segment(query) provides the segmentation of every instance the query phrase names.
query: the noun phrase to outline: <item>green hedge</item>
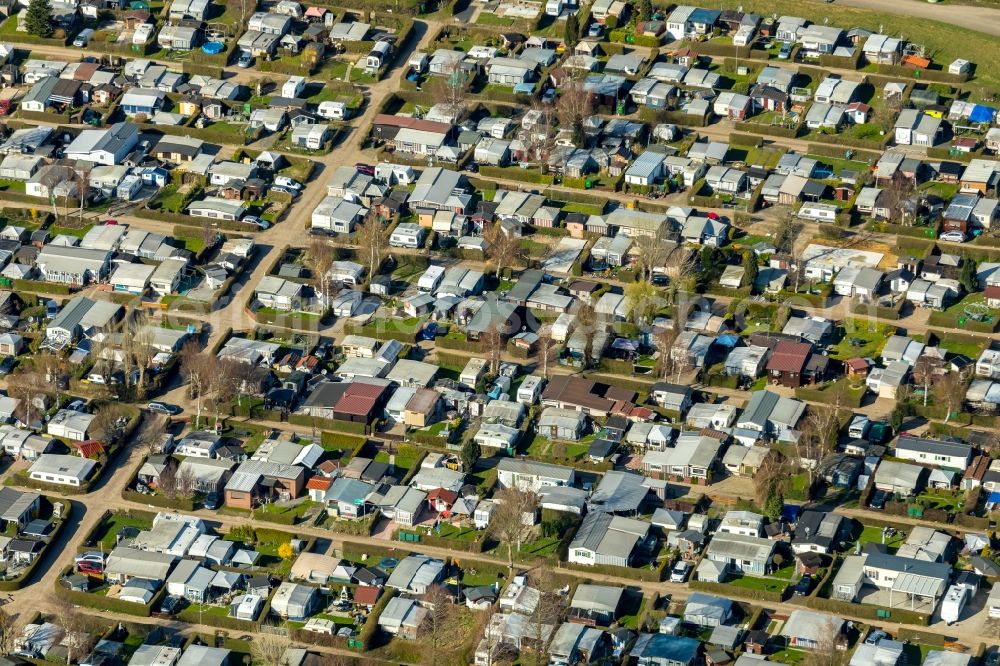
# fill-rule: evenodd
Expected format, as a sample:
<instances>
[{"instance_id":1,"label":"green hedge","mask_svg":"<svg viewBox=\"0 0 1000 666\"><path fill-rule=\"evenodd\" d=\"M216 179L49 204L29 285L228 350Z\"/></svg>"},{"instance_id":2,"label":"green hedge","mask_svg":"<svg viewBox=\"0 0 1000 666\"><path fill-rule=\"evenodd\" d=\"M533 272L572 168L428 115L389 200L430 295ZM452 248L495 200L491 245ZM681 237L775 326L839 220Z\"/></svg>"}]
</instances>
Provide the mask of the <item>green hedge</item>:
<instances>
[{"instance_id":1,"label":"green hedge","mask_svg":"<svg viewBox=\"0 0 1000 666\"><path fill-rule=\"evenodd\" d=\"M68 285L60 283L52 283L36 280L31 280L17 279L13 281L14 289L18 291L24 291L63 295L67 295L71 294L73 290Z\"/></svg>"},{"instance_id":2,"label":"green hedge","mask_svg":"<svg viewBox=\"0 0 1000 666\"><path fill-rule=\"evenodd\" d=\"M195 510L195 501L191 498L176 498L172 500L162 495L148 495L127 489L122 491L122 499L133 502L146 504L179 511L191 511Z\"/></svg>"},{"instance_id":3,"label":"green hedge","mask_svg":"<svg viewBox=\"0 0 1000 666\"><path fill-rule=\"evenodd\" d=\"M347 449L353 449L366 445L367 438L355 435L326 431L321 432L321 444L324 448Z\"/></svg>"},{"instance_id":4,"label":"green hedge","mask_svg":"<svg viewBox=\"0 0 1000 666\"><path fill-rule=\"evenodd\" d=\"M353 536L370 537L375 527L382 515L380 510L377 509L360 520L351 520L332 518L323 526L334 532Z\"/></svg>"},{"instance_id":5,"label":"green hedge","mask_svg":"<svg viewBox=\"0 0 1000 666\"><path fill-rule=\"evenodd\" d=\"M353 334L371 337L381 340L395 339L406 344L416 344L419 332L422 328L422 324L412 331L404 331L399 328L403 321L394 319L377 319L374 323L359 325L346 321L344 329L346 334Z\"/></svg>"},{"instance_id":6,"label":"green hedge","mask_svg":"<svg viewBox=\"0 0 1000 666\"><path fill-rule=\"evenodd\" d=\"M426 532L400 528L395 530L393 534L393 539L400 541L400 533L419 534L419 543L432 547L438 548L442 548L454 551L461 551L473 553L482 553L488 540L483 536L475 540L470 540L458 538L448 538L439 536L432 534L428 535Z\"/></svg>"},{"instance_id":7,"label":"green hedge","mask_svg":"<svg viewBox=\"0 0 1000 666\"><path fill-rule=\"evenodd\" d=\"M366 424L334 419L322 419L300 414L289 414L287 420L288 423L293 425L308 426L313 426L325 430L330 430L361 435L367 434L367 428Z\"/></svg>"},{"instance_id":8,"label":"green hedge","mask_svg":"<svg viewBox=\"0 0 1000 666\"><path fill-rule=\"evenodd\" d=\"M898 608L889 609L890 617L884 618L879 616L879 612L883 610L881 606L849 602L819 597L802 597L794 596L789 599L789 602L805 606L812 609L834 614L852 616L872 620L887 620L894 623L927 626L931 620L930 616Z\"/></svg>"},{"instance_id":9,"label":"green hedge","mask_svg":"<svg viewBox=\"0 0 1000 666\"><path fill-rule=\"evenodd\" d=\"M222 617L211 613L207 614L201 613L192 606L187 606L179 612L176 616L178 620L192 624L199 625L204 625L241 632L255 632L259 630L259 623L244 620L240 620L232 617Z\"/></svg>"},{"instance_id":10,"label":"green hedge","mask_svg":"<svg viewBox=\"0 0 1000 666\"><path fill-rule=\"evenodd\" d=\"M359 634L359 638L362 644L362 649L367 650L371 648L379 631L378 621L382 613L389 602L395 595L397 591L392 588L384 588L383 594L373 608Z\"/></svg>"},{"instance_id":11,"label":"green hedge","mask_svg":"<svg viewBox=\"0 0 1000 666\"><path fill-rule=\"evenodd\" d=\"M584 565L572 563L567 563L562 566L575 571L595 573L648 582L659 582L663 580L664 572L670 562L669 558L664 558L658 567L654 569L647 567L638 568L634 567L622 567L611 565Z\"/></svg>"},{"instance_id":12,"label":"green hedge","mask_svg":"<svg viewBox=\"0 0 1000 666\"><path fill-rule=\"evenodd\" d=\"M928 322L931 326L953 329L959 329L982 333L991 333L995 332L1000 324L1000 320L995 319L988 323L987 322L975 321L963 315L941 311L933 311L930 315ZM964 317L964 321L960 326L959 319Z\"/></svg>"},{"instance_id":13,"label":"green hedge","mask_svg":"<svg viewBox=\"0 0 1000 666\"><path fill-rule=\"evenodd\" d=\"M776 126L772 126L749 122L736 122L733 127L738 131L747 133L781 137L786 138L797 138L801 129L801 124L791 128Z\"/></svg>"},{"instance_id":14,"label":"green hedge","mask_svg":"<svg viewBox=\"0 0 1000 666\"><path fill-rule=\"evenodd\" d=\"M41 562L48 554L49 549L63 528L66 522L71 518L73 507L72 502L61 500L54 500L53 503L57 502L61 503L64 507L61 519L54 524L54 528L43 550L25 570L17 577L13 579L0 581L0 591L11 592L22 588L27 584L35 570Z\"/></svg>"},{"instance_id":15,"label":"green hedge","mask_svg":"<svg viewBox=\"0 0 1000 666\"><path fill-rule=\"evenodd\" d=\"M158 591L149 604L140 604L123 601L94 593L81 592L68 589L61 584L61 580L73 570L71 565L62 570L61 574L54 582L56 595L75 605L101 610L141 617L150 617L152 610L162 599L166 594L165 586Z\"/></svg>"},{"instance_id":16,"label":"green hedge","mask_svg":"<svg viewBox=\"0 0 1000 666\"><path fill-rule=\"evenodd\" d=\"M748 588L721 583L716 583L707 581L691 580L688 584L691 589L707 592L729 598L737 597L772 603L779 603L783 601L787 591L787 587L780 592L761 589Z\"/></svg>"}]
</instances>

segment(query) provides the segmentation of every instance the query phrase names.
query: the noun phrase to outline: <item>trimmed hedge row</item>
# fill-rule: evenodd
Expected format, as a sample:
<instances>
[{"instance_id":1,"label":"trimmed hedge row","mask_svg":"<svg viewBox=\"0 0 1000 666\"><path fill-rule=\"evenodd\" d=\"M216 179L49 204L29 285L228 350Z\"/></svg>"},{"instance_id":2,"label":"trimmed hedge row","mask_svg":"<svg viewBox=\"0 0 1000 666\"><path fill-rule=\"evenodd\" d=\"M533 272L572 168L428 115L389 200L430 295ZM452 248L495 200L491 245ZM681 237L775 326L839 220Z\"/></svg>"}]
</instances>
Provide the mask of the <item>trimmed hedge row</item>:
<instances>
[{"instance_id":1,"label":"trimmed hedge row","mask_svg":"<svg viewBox=\"0 0 1000 666\"><path fill-rule=\"evenodd\" d=\"M771 603L779 603L783 601L787 591L787 587L781 592L759 589L739 587L722 583L697 580L692 580L687 583L693 589L720 595L726 598L738 597L751 599L755 601L765 601Z\"/></svg>"},{"instance_id":2,"label":"trimmed hedge row","mask_svg":"<svg viewBox=\"0 0 1000 666\"><path fill-rule=\"evenodd\" d=\"M13 281L13 288L18 291L23 291L36 292L60 295L69 295L73 291L70 286L60 283L51 283L38 280L33 280L17 279Z\"/></svg>"},{"instance_id":3,"label":"trimmed hedge row","mask_svg":"<svg viewBox=\"0 0 1000 666\"><path fill-rule=\"evenodd\" d=\"M72 572L72 566L65 567L54 583L56 595L75 605L84 606L90 608L141 617L150 617L154 607L158 605L166 593L166 587L162 587L154 596L148 605L139 604L92 593L71 590L63 586L60 581L67 575Z\"/></svg>"},{"instance_id":4,"label":"trimmed hedge row","mask_svg":"<svg viewBox=\"0 0 1000 666\"><path fill-rule=\"evenodd\" d=\"M753 134L773 136L788 138L795 138L800 134L801 124L791 128L776 126L772 126L749 122L736 122L733 127L738 131Z\"/></svg>"},{"instance_id":5,"label":"trimmed hedge row","mask_svg":"<svg viewBox=\"0 0 1000 666\"><path fill-rule=\"evenodd\" d=\"M195 508L195 501L191 498L176 498L172 500L162 495L147 495L132 490L124 489L121 495L122 499L133 502L147 504L163 508L171 509L179 511L193 511Z\"/></svg>"},{"instance_id":6,"label":"trimmed hedge row","mask_svg":"<svg viewBox=\"0 0 1000 666\"><path fill-rule=\"evenodd\" d=\"M631 567L622 567L611 565L583 565L572 563L560 563L560 567L562 567L576 571L597 573L648 582L659 582L663 580L664 573L671 560L663 559L658 567L654 569L646 567L641 568Z\"/></svg>"},{"instance_id":7,"label":"trimmed hedge row","mask_svg":"<svg viewBox=\"0 0 1000 666\"><path fill-rule=\"evenodd\" d=\"M62 530L66 522L70 519L73 509L72 502L60 500L56 500L52 503L59 502L65 506L62 519L55 523L54 529L47 542L46 547L30 564L19 576L13 579L9 580L0 581L0 591L10 592L20 589L26 584L31 577L34 571L46 555L49 548L53 542Z\"/></svg>"},{"instance_id":8,"label":"trimmed hedge row","mask_svg":"<svg viewBox=\"0 0 1000 666\"><path fill-rule=\"evenodd\" d=\"M206 625L224 629L246 632L256 632L259 628L259 623L250 621L242 620L230 617L222 617L211 613L207 614L201 613L192 606L188 606L181 610L177 615L177 619L184 622L197 625Z\"/></svg>"},{"instance_id":9,"label":"trimmed hedge row","mask_svg":"<svg viewBox=\"0 0 1000 666\"><path fill-rule=\"evenodd\" d=\"M792 596L788 602L799 604L809 608L834 614L858 617L871 620L888 620L895 623L925 626L929 624L931 616L896 608L890 609L888 618L880 617L879 613L884 610L879 606L849 602L819 597L804 597Z\"/></svg>"}]
</instances>

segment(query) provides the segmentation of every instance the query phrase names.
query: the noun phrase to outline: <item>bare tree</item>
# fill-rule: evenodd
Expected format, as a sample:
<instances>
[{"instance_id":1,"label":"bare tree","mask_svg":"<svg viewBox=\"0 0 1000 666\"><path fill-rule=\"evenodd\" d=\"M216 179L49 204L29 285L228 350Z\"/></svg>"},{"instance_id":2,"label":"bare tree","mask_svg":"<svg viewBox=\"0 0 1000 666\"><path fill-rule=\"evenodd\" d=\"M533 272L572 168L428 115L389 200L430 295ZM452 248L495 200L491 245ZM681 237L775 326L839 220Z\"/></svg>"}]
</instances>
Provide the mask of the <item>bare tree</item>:
<instances>
[{"instance_id":1,"label":"bare tree","mask_svg":"<svg viewBox=\"0 0 1000 666\"><path fill-rule=\"evenodd\" d=\"M635 268L640 280L651 280L655 270L666 268L668 257L672 254L670 244L667 243L666 230L667 225L661 225L653 235L639 235L633 239L632 251L636 257ZM680 249L673 254L685 255L686 251Z\"/></svg>"},{"instance_id":2,"label":"bare tree","mask_svg":"<svg viewBox=\"0 0 1000 666\"><path fill-rule=\"evenodd\" d=\"M84 169L79 169L75 171L75 180L80 204L79 209L79 220L82 225L83 222L83 215L89 195L89 180L90 170Z\"/></svg>"},{"instance_id":3,"label":"bare tree","mask_svg":"<svg viewBox=\"0 0 1000 666\"><path fill-rule=\"evenodd\" d=\"M69 664L82 657L89 651L93 644L93 638L89 630L90 626L88 618L77 610L71 603L63 599L58 599L56 603L57 609L54 614L65 633L62 643L66 648L67 652L66 663Z\"/></svg>"},{"instance_id":4,"label":"bare tree","mask_svg":"<svg viewBox=\"0 0 1000 666\"><path fill-rule=\"evenodd\" d=\"M776 490L783 491L785 483L791 474L786 460L773 448L765 457L753 478L754 492L754 499L759 507L764 507L770 493Z\"/></svg>"},{"instance_id":5,"label":"bare tree","mask_svg":"<svg viewBox=\"0 0 1000 666\"><path fill-rule=\"evenodd\" d=\"M148 315L143 310L135 310L129 326L126 337L128 341L128 362L136 369L136 398L141 399L145 396L147 385L147 374L150 368L156 350L153 346L153 330L149 323Z\"/></svg>"},{"instance_id":6,"label":"bare tree","mask_svg":"<svg viewBox=\"0 0 1000 666\"><path fill-rule=\"evenodd\" d=\"M889 221L912 224L913 220L907 221L903 205L913 194L915 190L915 184L914 180L904 175L901 171L897 171L889 181L883 184L879 197L879 205L889 210Z\"/></svg>"},{"instance_id":7,"label":"bare tree","mask_svg":"<svg viewBox=\"0 0 1000 666\"><path fill-rule=\"evenodd\" d=\"M135 441L147 456L156 454L160 452L161 441L166 433L170 419L165 414L155 414L151 413L144 416L142 424Z\"/></svg>"},{"instance_id":8,"label":"bare tree","mask_svg":"<svg viewBox=\"0 0 1000 666\"><path fill-rule=\"evenodd\" d=\"M773 238L773 242L778 253L785 254L791 254L794 250L797 238L802 228L802 224L797 221L792 211L787 211L780 215L774 226Z\"/></svg>"},{"instance_id":9,"label":"bare tree","mask_svg":"<svg viewBox=\"0 0 1000 666\"><path fill-rule=\"evenodd\" d=\"M37 355L33 362L35 368L44 378L45 382L49 384L54 390L55 397L57 405L61 401L63 391L61 387L62 385L60 379L62 374L64 373L66 361L61 357L49 351L46 351Z\"/></svg>"},{"instance_id":10,"label":"bare tree","mask_svg":"<svg viewBox=\"0 0 1000 666\"><path fill-rule=\"evenodd\" d=\"M110 377L115 367L115 357L118 350L114 347L104 338L96 337L91 340L91 357L95 360L90 373L99 375L105 386L108 385Z\"/></svg>"},{"instance_id":11,"label":"bare tree","mask_svg":"<svg viewBox=\"0 0 1000 666\"><path fill-rule=\"evenodd\" d=\"M442 648L450 643L449 639L453 637L454 627L452 620L455 610L448 592L445 588L439 585L431 585L424 594L421 601L427 612L420 628L422 641L426 652L427 663L433 666L437 665L441 656Z\"/></svg>"},{"instance_id":12,"label":"bare tree","mask_svg":"<svg viewBox=\"0 0 1000 666\"><path fill-rule=\"evenodd\" d=\"M213 366L213 371L209 379L208 390L211 396L216 418L216 429L220 427L223 407L229 404L237 396L242 380L245 364L235 359L217 359Z\"/></svg>"},{"instance_id":13,"label":"bare tree","mask_svg":"<svg viewBox=\"0 0 1000 666\"><path fill-rule=\"evenodd\" d=\"M182 470L179 470L176 476L177 494L184 498L192 498L195 494L197 490L197 480L193 471L190 467L186 467Z\"/></svg>"},{"instance_id":14,"label":"bare tree","mask_svg":"<svg viewBox=\"0 0 1000 666\"><path fill-rule=\"evenodd\" d=\"M585 137L583 121L593 113L592 95L585 89L582 79L569 78L560 88L556 111L561 129L571 129L573 143L578 147L583 147Z\"/></svg>"},{"instance_id":15,"label":"bare tree","mask_svg":"<svg viewBox=\"0 0 1000 666\"><path fill-rule=\"evenodd\" d=\"M355 234L359 248L359 254L367 260L369 280L374 278L382 263L388 249L389 236L388 227L371 211Z\"/></svg>"},{"instance_id":16,"label":"bare tree","mask_svg":"<svg viewBox=\"0 0 1000 666\"><path fill-rule=\"evenodd\" d=\"M534 511L537 505L537 496L532 492L512 487L503 489L496 493L495 498L496 504L490 520L488 529L493 537L506 546L508 553L508 567L513 570L514 563L514 551L519 552L523 544L534 531L534 527L525 518L525 514L529 514Z\"/></svg>"},{"instance_id":17,"label":"bare tree","mask_svg":"<svg viewBox=\"0 0 1000 666\"><path fill-rule=\"evenodd\" d=\"M432 90L435 100L446 105L451 112L460 115L464 109L469 95L469 77L466 71L462 69L462 58L456 58L444 65L441 75L436 77L432 84Z\"/></svg>"},{"instance_id":18,"label":"bare tree","mask_svg":"<svg viewBox=\"0 0 1000 666\"><path fill-rule=\"evenodd\" d=\"M161 472L156 482L156 487L163 496L169 500L175 500L178 490L178 466L174 464L167 464Z\"/></svg>"},{"instance_id":19,"label":"bare tree","mask_svg":"<svg viewBox=\"0 0 1000 666\"><path fill-rule=\"evenodd\" d=\"M656 360L656 371L661 381L666 381L673 373L675 369L675 364L672 353L673 348L680 331L676 322L669 326L659 326L655 328L653 340L658 353Z\"/></svg>"},{"instance_id":20,"label":"bare tree","mask_svg":"<svg viewBox=\"0 0 1000 666\"><path fill-rule=\"evenodd\" d=\"M208 353L202 351L195 340L190 340L182 349L180 354L181 368L182 373L189 385L189 395L196 400L196 411L195 428L200 427L203 403L203 399L209 387L214 370L216 358Z\"/></svg>"},{"instance_id":21,"label":"bare tree","mask_svg":"<svg viewBox=\"0 0 1000 666\"><path fill-rule=\"evenodd\" d=\"M500 222L497 222L484 230L484 236L488 243L487 254L491 260L496 263L496 270L495 275L499 279L503 269L511 267L522 259L523 253L518 239L504 231Z\"/></svg>"},{"instance_id":22,"label":"bare tree","mask_svg":"<svg viewBox=\"0 0 1000 666\"><path fill-rule=\"evenodd\" d=\"M697 263L696 255L686 248L678 247L667 256L664 261L664 270L670 284L668 292L668 300L670 304L674 304L686 277L694 274Z\"/></svg>"},{"instance_id":23,"label":"bare tree","mask_svg":"<svg viewBox=\"0 0 1000 666\"><path fill-rule=\"evenodd\" d=\"M825 628L820 628L818 644L812 650L807 650L801 664L805 666L846 666L849 662L849 653L837 643L841 637L838 627L830 620Z\"/></svg>"},{"instance_id":24,"label":"bare tree","mask_svg":"<svg viewBox=\"0 0 1000 666\"><path fill-rule=\"evenodd\" d=\"M12 653L15 649L21 635L19 626L17 627L14 620L7 612L0 608L0 655L7 655Z\"/></svg>"},{"instance_id":25,"label":"bare tree","mask_svg":"<svg viewBox=\"0 0 1000 666\"><path fill-rule=\"evenodd\" d=\"M494 619L501 615L499 611L495 606L491 605L483 612L479 614L479 627L476 633L481 635L477 650L477 654L481 650L485 655L485 666L497 666L513 661L517 654L516 649L505 641L503 632Z\"/></svg>"},{"instance_id":26,"label":"bare tree","mask_svg":"<svg viewBox=\"0 0 1000 666\"><path fill-rule=\"evenodd\" d=\"M322 300L324 309L329 307L331 294L330 295L331 286L330 271L336 256L336 251L331 243L319 237L313 237L306 252L306 260L315 280Z\"/></svg>"},{"instance_id":27,"label":"bare tree","mask_svg":"<svg viewBox=\"0 0 1000 666\"><path fill-rule=\"evenodd\" d=\"M534 666L541 666L548 663L546 647L555 628L561 624L565 617L565 606L554 575L551 568L543 566L533 570L531 577L531 585L540 592L538 600L530 615L533 642L534 646Z\"/></svg>"},{"instance_id":28,"label":"bare tree","mask_svg":"<svg viewBox=\"0 0 1000 666\"><path fill-rule=\"evenodd\" d=\"M255 666L278 666L282 664L285 653L291 644L286 637L278 635L261 633L256 635L250 643L250 651L252 662Z\"/></svg>"},{"instance_id":29,"label":"bare tree","mask_svg":"<svg viewBox=\"0 0 1000 666\"><path fill-rule=\"evenodd\" d=\"M555 349L550 326L545 326L538 330L538 338L537 357L542 369L542 375L544 379L548 379L548 369L549 363L553 358Z\"/></svg>"},{"instance_id":30,"label":"bare tree","mask_svg":"<svg viewBox=\"0 0 1000 666\"><path fill-rule=\"evenodd\" d=\"M489 365L489 371L491 375L496 375L499 371L500 362L502 358L503 348L503 335L495 322L486 329L482 334L480 338L481 344L488 359ZM489 307L488 303L485 307Z\"/></svg>"},{"instance_id":31,"label":"bare tree","mask_svg":"<svg viewBox=\"0 0 1000 666\"><path fill-rule=\"evenodd\" d=\"M22 422L30 424L38 420L43 410L39 406L39 402L50 395L50 387L43 374L33 369L17 373L8 379L8 394L20 401L18 407L18 417Z\"/></svg>"},{"instance_id":32,"label":"bare tree","mask_svg":"<svg viewBox=\"0 0 1000 666\"><path fill-rule=\"evenodd\" d=\"M824 406L811 406L795 446L798 464L807 472L810 488L819 469L819 464L826 455L835 449L841 425L841 407L843 399L840 389L831 389L830 403Z\"/></svg>"},{"instance_id":33,"label":"bare tree","mask_svg":"<svg viewBox=\"0 0 1000 666\"><path fill-rule=\"evenodd\" d=\"M589 366L592 359L597 355L593 347L597 331L602 325L602 321L591 303L583 303L577 311L574 329L582 334L584 338L584 345L582 366L585 370Z\"/></svg>"},{"instance_id":34,"label":"bare tree","mask_svg":"<svg viewBox=\"0 0 1000 666\"><path fill-rule=\"evenodd\" d=\"M91 436L109 446L117 442L121 437L127 424L129 416L129 409L123 403L111 402L103 405L94 413L94 417L89 427L88 431Z\"/></svg>"},{"instance_id":35,"label":"bare tree","mask_svg":"<svg viewBox=\"0 0 1000 666\"><path fill-rule=\"evenodd\" d=\"M947 411L945 418L945 422L949 421L952 415L960 411L963 405L969 382L959 373L950 371L938 376L935 382L935 400L944 405Z\"/></svg>"}]
</instances>

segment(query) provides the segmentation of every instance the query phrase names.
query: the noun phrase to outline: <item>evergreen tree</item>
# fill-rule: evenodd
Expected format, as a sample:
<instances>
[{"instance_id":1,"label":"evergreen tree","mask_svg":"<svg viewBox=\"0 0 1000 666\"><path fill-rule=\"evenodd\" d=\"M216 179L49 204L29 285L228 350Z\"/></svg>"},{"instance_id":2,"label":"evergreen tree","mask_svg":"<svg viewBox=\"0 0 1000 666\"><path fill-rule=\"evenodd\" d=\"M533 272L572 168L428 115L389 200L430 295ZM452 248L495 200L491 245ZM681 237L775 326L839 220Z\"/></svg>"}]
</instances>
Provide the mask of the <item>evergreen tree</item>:
<instances>
[{"instance_id":1,"label":"evergreen tree","mask_svg":"<svg viewBox=\"0 0 1000 666\"><path fill-rule=\"evenodd\" d=\"M972 293L978 290L978 280L976 270L977 266L975 260L969 257L965 257L963 263L960 278L960 282L968 293Z\"/></svg>"},{"instance_id":2,"label":"evergreen tree","mask_svg":"<svg viewBox=\"0 0 1000 666\"><path fill-rule=\"evenodd\" d=\"M772 520L776 520L780 517L783 507L783 494L778 490L776 481L772 481L770 485L763 509L763 515Z\"/></svg>"},{"instance_id":3,"label":"evergreen tree","mask_svg":"<svg viewBox=\"0 0 1000 666\"><path fill-rule=\"evenodd\" d=\"M651 0L639 0L637 12L639 20L644 21L649 20L652 16L653 12L653 8Z\"/></svg>"},{"instance_id":4,"label":"evergreen tree","mask_svg":"<svg viewBox=\"0 0 1000 666\"><path fill-rule=\"evenodd\" d=\"M579 37L579 25L578 18L575 12L569 14L566 22L564 40L567 49L572 50L577 44Z\"/></svg>"},{"instance_id":5,"label":"evergreen tree","mask_svg":"<svg viewBox=\"0 0 1000 666\"><path fill-rule=\"evenodd\" d=\"M750 251L744 253L743 258L745 266L745 271L743 280L744 286L753 288L758 276L758 266L756 256Z\"/></svg>"},{"instance_id":6,"label":"evergreen tree","mask_svg":"<svg viewBox=\"0 0 1000 666\"><path fill-rule=\"evenodd\" d=\"M470 438L463 445L461 452L461 458L463 465L463 469L466 474L470 474L475 464L481 456L481 450L479 445L474 439Z\"/></svg>"},{"instance_id":7,"label":"evergreen tree","mask_svg":"<svg viewBox=\"0 0 1000 666\"><path fill-rule=\"evenodd\" d=\"M52 14L50 5L48 0L30 0L27 11L25 24L26 23L27 32L32 35L42 37L48 37L53 33L52 24Z\"/></svg>"}]
</instances>

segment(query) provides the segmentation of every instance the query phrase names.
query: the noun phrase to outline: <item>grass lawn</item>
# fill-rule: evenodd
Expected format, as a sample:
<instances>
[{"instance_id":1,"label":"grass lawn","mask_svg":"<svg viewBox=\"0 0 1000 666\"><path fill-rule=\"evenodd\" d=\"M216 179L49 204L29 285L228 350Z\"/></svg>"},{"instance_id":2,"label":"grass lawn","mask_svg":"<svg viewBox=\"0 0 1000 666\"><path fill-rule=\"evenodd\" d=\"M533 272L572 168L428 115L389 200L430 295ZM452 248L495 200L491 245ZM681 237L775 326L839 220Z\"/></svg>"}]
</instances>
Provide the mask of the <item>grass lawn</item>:
<instances>
[{"instance_id":1,"label":"grass lawn","mask_svg":"<svg viewBox=\"0 0 1000 666\"><path fill-rule=\"evenodd\" d=\"M573 213L579 213L587 215L599 215L603 214L604 208L603 206L593 205L581 203L570 202L565 204L562 209L564 214Z\"/></svg>"},{"instance_id":2,"label":"grass lawn","mask_svg":"<svg viewBox=\"0 0 1000 666\"><path fill-rule=\"evenodd\" d=\"M980 343L969 342L964 340L959 340L949 337L947 333L943 333L939 339L938 346L941 347L954 354L962 354L974 359L978 357L983 350L989 343L989 338L982 338Z\"/></svg>"},{"instance_id":3,"label":"grass lawn","mask_svg":"<svg viewBox=\"0 0 1000 666\"><path fill-rule=\"evenodd\" d=\"M484 534L482 530L475 529L474 527L460 527L452 525L448 523L440 523L439 532L437 529L432 532L433 535L445 538L457 539L467 541L474 541Z\"/></svg>"},{"instance_id":4,"label":"grass lawn","mask_svg":"<svg viewBox=\"0 0 1000 666\"><path fill-rule=\"evenodd\" d=\"M175 184L171 184L162 188L150 203L152 208L156 208L175 213L180 213L184 204L185 194L179 192L179 185Z\"/></svg>"},{"instance_id":5,"label":"grass lawn","mask_svg":"<svg viewBox=\"0 0 1000 666\"><path fill-rule=\"evenodd\" d=\"M0 179L0 191L11 192L25 193L25 183L21 181L6 179Z\"/></svg>"},{"instance_id":6,"label":"grass lawn","mask_svg":"<svg viewBox=\"0 0 1000 666\"><path fill-rule=\"evenodd\" d=\"M299 503L293 506L283 506L273 503L264 505L259 508L258 512L267 514L276 515L293 514L300 519L316 504L314 502L307 500Z\"/></svg>"},{"instance_id":7,"label":"grass lawn","mask_svg":"<svg viewBox=\"0 0 1000 666\"><path fill-rule=\"evenodd\" d=\"M927 183L920 189L925 193L938 196L943 199L948 200L952 199L958 191L960 186L956 183L948 183L935 182L931 183Z\"/></svg>"},{"instance_id":8,"label":"grass lawn","mask_svg":"<svg viewBox=\"0 0 1000 666\"><path fill-rule=\"evenodd\" d=\"M728 584L742 588L767 591L772 592L781 592L788 586L788 581L769 578L764 578L752 576L743 576L729 581Z\"/></svg>"},{"instance_id":9,"label":"grass lawn","mask_svg":"<svg viewBox=\"0 0 1000 666\"><path fill-rule=\"evenodd\" d=\"M90 229L94 225L86 224L82 226L67 226L53 225L49 227L48 231L53 235L67 235L82 238Z\"/></svg>"},{"instance_id":10,"label":"grass lawn","mask_svg":"<svg viewBox=\"0 0 1000 666\"><path fill-rule=\"evenodd\" d=\"M784 149L769 147L752 147L748 151L744 162L749 165L760 166L769 169L774 168L780 159L785 153Z\"/></svg>"},{"instance_id":11,"label":"grass lawn","mask_svg":"<svg viewBox=\"0 0 1000 666\"><path fill-rule=\"evenodd\" d=\"M876 31L881 24L896 35L903 31L908 42L924 45L928 53L934 54L935 64L946 66L955 59L975 54L977 64L975 82L981 85L996 87L1000 82L1000 42L995 37L958 26L910 16L905 18L897 14L821 2L814 0L804 2L800 0L725 0L719 9L734 9L741 4L743 12L752 12L767 16L774 14L799 16L821 25L829 18L829 24L846 30L854 26L863 26Z\"/></svg>"},{"instance_id":12,"label":"grass lawn","mask_svg":"<svg viewBox=\"0 0 1000 666\"><path fill-rule=\"evenodd\" d=\"M828 167L832 170L833 175L837 175L846 169L862 173L866 172L870 166L865 162L830 157L819 155L806 155L815 160L820 164Z\"/></svg>"},{"instance_id":13,"label":"grass lawn","mask_svg":"<svg viewBox=\"0 0 1000 666\"><path fill-rule=\"evenodd\" d=\"M488 12L480 12L476 20L476 24L484 25L508 27L514 24L514 20L508 17L498 15Z\"/></svg>"},{"instance_id":14,"label":"grass lawn","mask_svg":"<svg viewBox=\"0 0 1000 666\"><path fill-rule=\"evenodd\" d=\"M934 509L942 509L953 512L960 511L964 505L965 494L961 492L953 492L941 489L928 489L917 496L916 501L927 508Z\"/></svg>"},{"instance_id":15,"label":"grass lawn","mask_svg":"<svg viewBox=\"0 0 1000 666\"><path fill-rule=\"evenodd\" d=\"M418 451L414 446L402 445L397 448L393 460L397 473L402 476L412 469L416 462ZM376 461L390 463L390 454L385 451L379 451L375 458Z\"/></svg>"},{"instance_id":16,"label":"grass lawn","mask_svg":"<svg viewBox=\"0 0 1000 666\"><path fill-rule=\"evenodd\" d=\"M561 537L540 537L532 542L523 544L519 552L520 556L544 557L548 557L557 555Z\"/></svg>"},{"instance_id":17,"label":"grass lawn","mask_svg":"<svg viewBox=\"0 0 1000 666\"><path fill-rule=\"evenodd\" d=\"M418 430L417 432L423 434L436 437L442 435L442 433L448 425L448 422L444 421L439 421L426 428Z\"/></svg>"},{"instance_id":18,"label":"grass lawn","mask_svg":"<svg viewBox=\"0 0 1000 666\"><path fill-rule=\"evenodd\" d=\"M804 651L790 648L773 654L769 658L769 660L791 665L793 666L799 664L805 658L807 653Z\"/></svg>"},{"instance_id":19,"label":"grass lawn","mask_svg":"<svg viewBox=\"0 0 1000 666\"><path fill-rule=\"evenodd\" d=\"M140 530L146 530L152 528L152 519L140 516L117 512L111 514L100 526L94 535L97 543L103 544L105 551L109 551L116 546L117 535L122 528L127 527L133 527Z\"/></svg>"},{"instance_id":20,"label":"grass lawn","mask_svg":"<svg viewBox=\"0 0 1000 666\"><path fill-rule=\"evenodd\" d=\"M836 344L830 347L830 358L843 360L858 357L873 357L878 356L886 341L894 332L893 327L860 320L848 319L844 323L842 337Z\"/></svg>"},{"instance_id":21,"label":"grass lawn","mask_svg":"<svg viewBox=\"0 0 1000 666\"><path fill-rule=\"evenodd\" d=\"M865 525L856 542L863 544L871 542L878 543L882 543L882 528L878 526ZM884 542L891 552L895 552L904 542L904 538L897 532Z\"/></svg>"}]
</instances>

